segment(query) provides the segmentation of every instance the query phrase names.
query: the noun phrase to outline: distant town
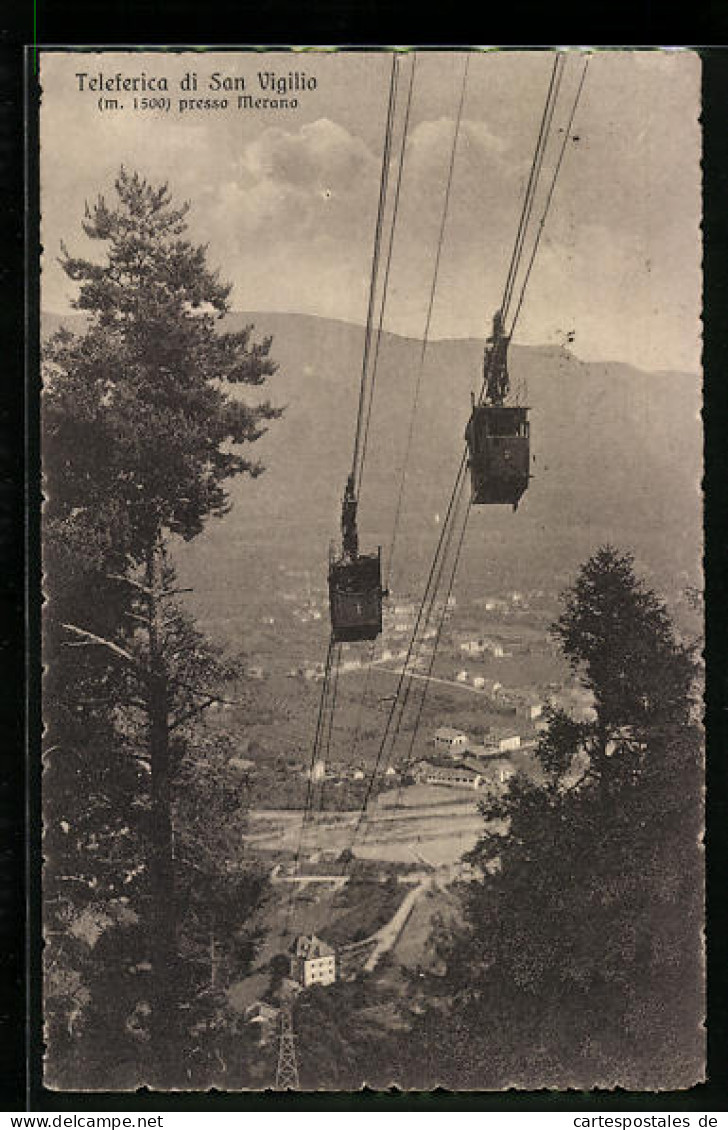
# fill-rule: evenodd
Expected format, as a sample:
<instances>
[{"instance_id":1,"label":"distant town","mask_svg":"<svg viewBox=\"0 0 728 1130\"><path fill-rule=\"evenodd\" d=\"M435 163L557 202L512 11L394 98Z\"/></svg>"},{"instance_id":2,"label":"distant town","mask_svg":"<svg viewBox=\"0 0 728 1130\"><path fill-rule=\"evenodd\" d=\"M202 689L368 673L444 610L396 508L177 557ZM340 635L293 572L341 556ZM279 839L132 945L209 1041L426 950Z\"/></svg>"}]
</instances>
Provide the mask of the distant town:
<instances>
[{"instance_id":1,"label":"distant town","mask_svg":"<svg viewBox=\"0 0 728 1130\"><path fill-rule=\"evenodd\" d=\"M430 624L419 624L415 597L403 593L385 601L382 636L370 644L342 644L337 674L337 720L323 755L311 760L316 713L325 673L323 660L328 619L327 592L307 572L281 569L281 590L247 633L258 644L230 701L217 707L217 724L230 732L240 711L242 740L227 768L252 804L243 836L246 850L267 868L274 895L267 912L267 939L252 975L232 988L233 1002L266 1041L277 1028L282 973L290 991L350 979L366 971L394 987L401 970L426 964L433 917L448 911L453 884L470 881L475 873L465 857L484 829L480 804L496 805L516 772L540 783L542 771L533 753L551 710L562 709L579 721L594 718L593 702L566 665L548 631L558 611L556 592L513 590L490 595L454 596L434 608ZM372 777L387 712L405 668L420 721L406 716L400 736ZM302 812L312 794L314 815L305 823ZM363 824L360 810L368 788L371 793ZM295 922L298 933L288 936L287 922Z\"/></svg>"}]
</instances>

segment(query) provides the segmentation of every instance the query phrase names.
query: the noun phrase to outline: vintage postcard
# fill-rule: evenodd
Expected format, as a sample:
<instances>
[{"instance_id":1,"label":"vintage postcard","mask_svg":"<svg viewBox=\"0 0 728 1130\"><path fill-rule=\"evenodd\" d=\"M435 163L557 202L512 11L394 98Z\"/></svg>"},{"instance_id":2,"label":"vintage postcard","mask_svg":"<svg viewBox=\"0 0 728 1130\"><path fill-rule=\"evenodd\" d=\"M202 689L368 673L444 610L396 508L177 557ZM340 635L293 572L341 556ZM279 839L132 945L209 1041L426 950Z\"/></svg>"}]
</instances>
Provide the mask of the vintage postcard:
<instances>
[{"instance_id":1,"label":"vintage postcard","mask_svg":"<svg viewBox=\"0 0 728 1130\"><path fill-rule=\"evenodd\" d=\"M57 1091L324 1090L685 1089L704 1079L700 57L690 50L61 50L40 50L43 547L44 1085Z\"/></svg>"}]
</instances>

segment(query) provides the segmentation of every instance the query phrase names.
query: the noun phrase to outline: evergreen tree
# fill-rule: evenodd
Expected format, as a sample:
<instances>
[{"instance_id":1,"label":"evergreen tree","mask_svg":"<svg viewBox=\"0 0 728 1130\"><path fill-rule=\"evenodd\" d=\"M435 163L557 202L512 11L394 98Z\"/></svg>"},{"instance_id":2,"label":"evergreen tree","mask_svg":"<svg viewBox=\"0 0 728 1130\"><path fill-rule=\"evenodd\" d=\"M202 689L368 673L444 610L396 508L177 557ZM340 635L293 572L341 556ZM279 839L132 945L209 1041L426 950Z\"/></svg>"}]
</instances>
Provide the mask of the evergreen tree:
<instances>
[{"instance_id":1,"label":"evergreen tree","mask_svg":"<svg viewBox=\"0 0 728 1130\"><path fill-rule=\"evenodd\" d=\"M594 696L596 718L582 723L554 709L536 753L546 780L542 785L517 776L506 799L481 805L486 821L506 816L506 831L487 831L469 856L482 877L462 889L462 921L441 927L437 945L443 973L429 977L420 993L400 1077L410 1086L438 1081L454 1087L566 1087L621 1086L632 1089L687 1086L701 1078L703 1031L701 791L702 761L700 732L693 720L694 659L677 639L663 604L635 578L632 559L606 546L583 567L554 629L574 670Z\"/></svg>"},{"instance_id":2,"label":"evergreen tree","mask_svg":"<svg viewBox=\"0 0 728 1130\"><path fill-rule=\"evenodd\" d=\"M171 540L197 537L208 518L227 512L226 481L237 474L257 475L262 469L246 452L280 413L267 402L251 404L242 391L260 387L275 371L268 339L254 343L251 326L231 334L216 324L229 311L229 289L207 265L206 250L184 239L188 206L174 207L166 185L154 186L122 168L116 180L113 204L100 197L86 212L83 230L103 251L93 260L63 254L62 267L79 288L75 306L87 316L83 334L59 331L45 349L42 423L46 504L44 509L45 625L47 771L45 809L49 864L45 882L50 908L82 867L74 899L112 900L140 885L138 907L152 965L150 1030L157 1082L173 1083L179 1038L178 903L174 888L173 831L176 777L194 749L195 723L220 694L233 671L199 633L178 602L179 592L170 558Z\"/></svg>"}]
</instances>

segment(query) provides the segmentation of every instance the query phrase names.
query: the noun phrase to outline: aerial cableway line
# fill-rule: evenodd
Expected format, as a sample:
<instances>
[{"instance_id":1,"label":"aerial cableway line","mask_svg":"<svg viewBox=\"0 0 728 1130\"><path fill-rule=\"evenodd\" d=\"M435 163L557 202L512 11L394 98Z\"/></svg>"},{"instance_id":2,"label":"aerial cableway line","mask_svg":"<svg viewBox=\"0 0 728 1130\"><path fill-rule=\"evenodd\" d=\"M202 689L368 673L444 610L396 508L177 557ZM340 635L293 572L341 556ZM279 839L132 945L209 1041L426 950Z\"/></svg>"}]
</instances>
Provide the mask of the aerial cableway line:
<instances>
[{"instance_id":1,"label":"aerial cableway line","mask_svg":"<svg viewBox=\"0 0 728 1130\"><path fill-rule=\"evenodd\" d=\"M315 784L320 762L328 758L332 740L342 642L374 639L381 631L381 605L382 597L380 551L375 554L360 554L357 521L357 490L364 464L365 451L383 312L381 312L373 367L371 361L372 333L389 179L399 68L399 58L394 54L392 62L377 215L372 256L370 286L352 464L345 489L341 515L342 538L341 554L329 556L329 589L331 627L315 732L308 772L307 791L293 868L298 869L315 802ZM401 181L406 128L405 121L386 266L383 306L390 266L394 228ZM411 77L406 117L408 122L412 87ZM293 897L289 902L287 926L290 922L293 903ZM320 803L323 798L323 780Z\"/></svg>"},{"instance_id":2,"label":"aerial cableway line","mask_svg":"<svg viewBox=\"0 0 728 1130\"><path fill-rule=\"evenodd\" d=\"M380 550L376 555L376 590L373 563L365 591L378 597L378 619L363 598L361 581L356 574L360 560L356 515L370 416L374 377L367 383L369 350L387 184L399 60L394 55L392 69L364 351L352 470L347 480L342 511L342 557L330 561L329 578L332 624L296 860L299 864L312 803L317 756L323 741L328 755L331 740L342 639L374 639L381 631L381 577ZM356 823L351 846L360 832L387 741L394 750L413 679L406 678L421 623L431 620L451 546L468 466L473 484L455 548L428 670L431 674L447 606L456 575L472 502L512 502L515 509L523 489L513 497L478 498L474 473L477 425L472 416L466 432L467 446L460 463L396 693ZM586 61L528 266L510 332L506 334L505 323L521 259L565 63L557 56L553 69L502 304L493 321L493 332L485 347L483 384L472 414L483 405L505 411L504 401L509 389L506 354L514 326L520 312L586 74ZM279 1075L289 1039L292 1048L292 1017L289 1009L281 1029ZM446 192L449 197L467 74L467 60ZM402 167L400 163L385 281L386 290ZM414 743L428 686L425 682L410 745ZM428 331L437 277L436 266L427 319ZM442 248L445 210L438 246L436 265ZM378 352L383 316L382 304L375 357ZM287 921L288 927L294 898L292 889ZM294 1060L291 1086L298 1083ZM495 436L483 429L486 439L513 438ZM407 127L402 138L402 162ZM336 566L350 567L337 573ZM336 673L331 685L332 666Z\"/></svg>"},{"instance_id":3,"label":"aerial cableway line","mask_svg":"<svg viewBox=\"0 0 728 1130\"><path fill-rule=\"evenodd\" d=\"M576 112L586 77L589 61L588 55L585 60L568 119L547 193L541 217L521 286L517 307L509 328L508 337L509 342L521 310L541 238L550 209L556 185L562 165ZM451 593L456 575L468 520L470 507L475 500L472 495L467 503L464 521L454 558L448 588L427 669L427 679L431 676L442 630L447 599ZM416 718L412 731L406 762L411 763L413 747L418 732L429 683L425 680ZM481 392L481 399L485 394L490 373L486 362L485 378ZM549 113L549 128L553 113L553 106ZM542 156L538 166L544 162Z\"/></svg>"},{"instance_id":4,"label":"aerial cableway line","mask_svg":"<svg viewBox=\"0 0 728 1130\"><path fill-rule=\"evenodd\" d=\"M382 633L382 608L381 551L365 554L359 552L357 517L359 486L363 471L374 375L370 357L382 238L386 207L398 79L399 60L395 54L393 58L385 132L378 207L371 264L369 297L364 340L362 367L351 470L347 479L342 505L342 544L340 552L330 552L328 575L329 599L332 634L337 643L370 640Z\"/></svg>"},{"instance_id":5,"label":"aerial cableway line","mask_svg":"<svg viewBox=\"0 0 728 1130\"><path fill-rule=\"evenodd\" d=\"M530 475L530 430L527 407L505 403L510 390L507 355L513 329L507 330L506 324L528 232L565 67L565 56L557 54L554 60L510 262L500 306L493 318L492 332L486 342L484 361L483 388L477 402L473 399L471 414L465 432L471 481L471 501L477 505L511 505L515 511L528 486Z\"/></svg>"},{"instance_id":6,"label":"aerial cableway line","mask_svg":"<svg viewBox=\"0 0 728 1130\"><path fill-rule=\"evenodd\" d=\"M434 264L416 379L395 509L392 537L389 550L387 573L387 584L391 585L397 537L403 502L409 461L410 457L418 408L426 354L429 341L429 337L449 207L458 141L459 137L470 61L470 56L467 54L461 82L461 86L446 180L443 204L437 240Z\"/></svg>"},{"instance_id":7,"label":"aerial cableway line","mask_svg":"<svg viewBox=\"0 0 728 1130\"><path fill-rule=\"evenodd\" d=\"M467 55L463 72L452 143L447 170L444 198L436 245L432 282L430 288L422 343L410 417L407 440L400 481L388 562L388 586L391 578L398 525L401 512L407 465L410 452L433 310L449 207L457 147L460 131L470 59ZM399 167L390 234L390 245L380 317L380 332L382 322L392 245L394 234L412 97L415 61L413 59L402 138ZM358 747L362 709L368 690L371 672L371 655L364 685L359 721L356 729L352 756ZM368 803L371 785L367 789L363 807Z\"/></svg>"},{"instance_id":8,"label":"aerial cableway line","mask_svg":"<svg viewBox=\"0 0 728 1130\"><path fill-rule=\"evenodd\" d=\"M571 110L522 286L515 316L507 334L502 310L508 311L522 259L527 233L551 128L565 61L557 55L553 68L510 266L501 309L494 319L494 332L486 344L482 385L474 409L480 407L487 396L492 407L501 409L509 388L505 354L521 308L552 199L584 83L589 59L586 59ZM393 752L402 723L413 680L408 677L416 644L422 645L424 632L432 617L438 592L445 572L445 563L453 538L468 468L472 471L473 448L467 445L461 459L405 660L355 829L352 845L364 823L368 805L386 748ZM477 499L474 488L465 504L465 513L457 540L447 582L447 594L440 604L440 619L428 666L428 678L432 671L447 606L447 597L452 591L464 540L470 508ZM418 729L428 685L426 679L410 743L410 756Z\"/></svg>"}]
</instances>

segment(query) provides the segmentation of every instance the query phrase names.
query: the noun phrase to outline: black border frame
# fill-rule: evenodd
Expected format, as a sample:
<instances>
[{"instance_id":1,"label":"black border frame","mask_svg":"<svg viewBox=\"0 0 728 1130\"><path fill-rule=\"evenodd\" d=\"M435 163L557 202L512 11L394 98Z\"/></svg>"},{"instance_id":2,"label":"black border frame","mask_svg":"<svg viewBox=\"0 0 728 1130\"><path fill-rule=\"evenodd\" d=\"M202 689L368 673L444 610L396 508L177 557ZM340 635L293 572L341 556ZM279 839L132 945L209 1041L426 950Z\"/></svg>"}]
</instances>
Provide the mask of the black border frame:
<instances>
[{"instance_id":1,"label":"black border frame","mask_svg":"<svg viewBox=\"0 0 728 1130\"><path fill-rule=\"evenodd\" d=\"M0 874L0 990L8 1002L0 1016L0 1106L36 1111L345 1109L457 1110L680 1110L720 1111L728 1097L728 1016L726 1012L726 837L728 802L723 754L728 734L726 679L728 528L728 452L724 439L728 425L728 385L723 375L728 342L724 313L728 291L728 48L699 47L703 63L704 191L704 273L706 657L708 912L708 1082L682 1092L633 1093L625 1091L465 1093L332 1093L290 1096L271 1093L112 1093L53 1092L43 1088L39 1073L42 1036L40 1017L38 871L41 854L39 831L39 767L29 759L26 780L20 751L23 747L24 656L26 633L23 586L28 588L28 733L32 748L40 737L38 631L40 608L38 512L40 496L37 462L38 262L37 110L32 46L26 54L27 81L25 85L19 45L8 32L0 37L0 79L5 97L0 113L0 245L2 250L0 318L11 375L0 386L0 607L2 614L0 720L5 740L0 747L0 834L3 839ZM317 37L323 42L368 46L356 30L374 11L362 1L329 10L329 33ZM86 3L64 14L65 36L99 11ZM305 41L312 25L302 28L300 19L283 20L289 42ZM123 25L121 4L107 6L104 18ZM181 19L175 41L193 43L197 37L179 34L190 25ZM24 940L31 944L29 977L26 982ZM24 192L30 220L23 248ZM258 34L257 39L272 47L280 35ZM102 45L116 48L128 45L112 35ZM23 339L27 349L27 386L23 381ZM26 1041L26 1003L30 1003L30 1033ZM30 845L31 876L26 870L26 843ZM24 127L22 111L24 94L29 98ZM25 878L31 879L29 904L24 889ZM163 36L144 49L159 49ZM44 38L52 42L52 19ZM30 522L25 545L24 517ZM24 273L29 283L26 295L22 285ZM24 177L23 144L28 158Z\"/></svg>"}]
</instances>

